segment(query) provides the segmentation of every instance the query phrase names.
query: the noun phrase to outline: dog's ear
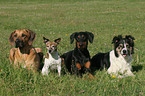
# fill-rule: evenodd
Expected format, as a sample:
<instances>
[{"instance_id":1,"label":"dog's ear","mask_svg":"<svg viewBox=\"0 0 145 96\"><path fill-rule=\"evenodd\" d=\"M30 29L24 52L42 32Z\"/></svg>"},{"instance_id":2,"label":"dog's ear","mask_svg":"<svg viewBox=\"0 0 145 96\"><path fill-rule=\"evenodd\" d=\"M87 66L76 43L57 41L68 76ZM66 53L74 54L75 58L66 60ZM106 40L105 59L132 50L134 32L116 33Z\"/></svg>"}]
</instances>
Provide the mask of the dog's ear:
<instances>
[{"instance_id":1,"label":"dog's ear","mask_svg":"<svg viewBox=\"0 0 145 96\"><path fill-rule=\"evenodd\" d=\"M30 35L28 43L29 45L33 45L32 44L36 37L37 36L36 33L28 29L26 29L26 33L27 31Z\"/></svg>"},{"instance_id":2,"label":"dog's ear","mask_svg":"<svg viewBox=\"0 0 145 96\"><path fill-rule=\"evenodd\" d=\"M79 32L77 32L73 33L70 37L70 43L72 44L74 40L74 38L77 36L75 35Z\"/></svg>"},{"instance_id":3,"label":"dog's ear","mask_svg":"<svg viewBox=\"0 0 145 96\"><path fill-rule=\"evenodd\" d=\"M119 42L122 38L122 36L120 35L116 36L115 36L112 41L112 44L114 44L115 56L118 57L119 57L119 55L117 51L116 52L116 48Z\"/></svg>"},{"instance_id":4,"label":"dog's ear","mask_svg":"<svg viewBox=\"0 0 145 96\"><path fill-rule=\"evenodd\" d=\"M14 46L15 42L14 41L13 35L15 32L15 31L11 33L9 37L9 41L12 46Z\"/></svg>"},{"instance_id":5,"label":"dog's ear","mask_svg":"<svg viewBox=\"0 0 145 96\"><path fill-rule=\"evenodd\" d=\"M93 43L94 35L94 34L90 32L86 32L88 36L88 39L90 43Z\"/></svg>"},{"instance_id":6,"label":"dog's ear","mask_svg":"<svg viewBox=\"0 0 145 96\"><path fill-rule=\"evenodd\" d=\"M112 41L112 44L117 44L122 38L122 36L120 35L116 36L115 36Z\"/></svg>"},{"instance_id":7,"label":"dog's ear","mask_svg":"<svg viewBox=\"0 0 145 96\"><path fill-rule=\"evenodd\" d=\"M61 38L57 38L59 39L55 39L54 42L56 42L58 45L61 40Z\"/></svg>"},{"instance_id":8,"label":"dog's ear","mask_svg":"<svg viewBox=\"0 0 145 96\"><path fill-rule=\"evenodd\" d=\"M126 37L125 38L129 40L128 44L129 43L131 47L130 46L131 50L131 54L135 53L134 52L134 42L135 38L130 35L126 35Z\"/></svg>"},{"instance_id":9,"label":"dog's ear","mask_svg":"<svg viewBox=\"0 0 145 96\"><path fill-rule=\"evenodd\" d=\"M130 35L126 35L126 37L125 38L129 40L131 44L132 48L134 46L134 42L135 38Z\"/></svg>"},{"instance_id":10,"label":"dog's ear","mask_svg":"<svg viewBox=\"0 0 145 96\"><path fill-rule=\"evenodd\" d=\"M50 40L48 39L44 37L43 36L44 43L48 42Z\"/></svg>"}]
</instances>

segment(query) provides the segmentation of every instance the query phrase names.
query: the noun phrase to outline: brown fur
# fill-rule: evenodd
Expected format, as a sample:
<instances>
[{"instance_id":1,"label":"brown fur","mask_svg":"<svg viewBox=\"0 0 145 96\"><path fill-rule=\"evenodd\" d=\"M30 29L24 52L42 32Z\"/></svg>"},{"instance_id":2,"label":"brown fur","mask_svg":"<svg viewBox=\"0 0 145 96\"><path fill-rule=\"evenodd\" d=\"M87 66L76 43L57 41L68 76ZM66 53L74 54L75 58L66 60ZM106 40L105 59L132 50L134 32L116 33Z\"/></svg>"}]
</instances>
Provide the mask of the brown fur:
<instances>
[{"instance_id":1,"label":"brown fur","mask_svg":"<svg viewBox=\"0 0 145 96\"><path fill-rule=\"evenodd\" d=\"M41 49L39 48L34 48L32 45L33 41L35 40L36 36L35 32L32 31L28 29L20 29L16 30L10 34L9 41L12 46L15 46L13 45L17 46L18 43L20 42L24 43L22 45L24 46L20 47L19 46L15 48L12 48L10 51L9 60L10 58L11 63L15 66L22 67L33 70L34 71L36 71L40 69L40 67L42 67L41 63L43 58L43 54ZM16 40L19 40L19 42L17 43L16 44Z\"/></svg>"}]
</instances>

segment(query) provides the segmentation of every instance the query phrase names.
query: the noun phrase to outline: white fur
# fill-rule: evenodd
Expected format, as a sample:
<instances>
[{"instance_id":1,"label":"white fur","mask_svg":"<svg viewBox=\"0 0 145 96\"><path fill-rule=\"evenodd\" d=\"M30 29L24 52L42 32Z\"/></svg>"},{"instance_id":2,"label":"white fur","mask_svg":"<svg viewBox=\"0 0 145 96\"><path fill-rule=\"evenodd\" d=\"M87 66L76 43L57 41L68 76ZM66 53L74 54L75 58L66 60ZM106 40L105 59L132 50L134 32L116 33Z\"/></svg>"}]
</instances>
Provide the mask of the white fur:
<instances>
[{"instance_id":1,"label":"white fur","mask_svg":"<svg viewBox=\"0 0 145 96\"><path fill-rule=\"evenodd\" d=\"M58 52L56 51L52 52L54 53L47 53L49 54L49 58L45 58L44 65L42 71L43 76L44 75L48 75L49 71L49 66L53 71L53 69L57 69L60 77L61 73L61 59Z\"/></svg>"},{"instance_id":2,"label":"white fur","mask_svg":"<svg viewBox=\"0 0 145 96\"><path fill-rule=\"evenodd\" d=\"M134 75L131 71L131 63L133 60L131 54L130 56L128 55L125 57L123 57L120 53L119 57L116 57L113 49L110 53L110 66L107 71L108 73L119 77L120 78L126 77L129 76L134 76ZM120 75L121 74L123 75Z\"/></svg>"}]
</instances>

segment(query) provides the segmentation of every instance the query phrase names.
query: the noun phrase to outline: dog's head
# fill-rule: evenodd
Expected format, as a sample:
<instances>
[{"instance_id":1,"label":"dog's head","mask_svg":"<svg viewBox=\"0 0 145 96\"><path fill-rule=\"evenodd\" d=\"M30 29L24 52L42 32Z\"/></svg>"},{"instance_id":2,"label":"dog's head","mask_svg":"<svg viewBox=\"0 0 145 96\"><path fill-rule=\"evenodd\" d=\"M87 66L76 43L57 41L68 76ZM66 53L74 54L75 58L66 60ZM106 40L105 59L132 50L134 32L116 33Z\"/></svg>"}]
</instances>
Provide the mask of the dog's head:
<instances>
[{"instance_id":1,"label":"dog's head","mask_svg":"<svg viewBox=\"0 0 145 96\"><path fill-rule=\"evenodd\" d=\"M91 44L93 41L94 35L90 32L76 32L74 33L70 36L71 43L70 41L71 45L72 44L75 38L76 42L76 47L80 49L88 48L87 47L88 43L88 39Z\"/></svg>"},{"instance_id":2,"label":"dog's head","mask_svg":"<svg viewBox=\"0 0 145 96\"><path fill-rule=\"evenodd\" d=\"M36 36L35 32L32 31L28 29L19 29L17 30L16 30L10 34L9 39L9 41L11 45L16 47L16 48L20 47L18 48L24 48L25 46L32 45L33 41L35 40Z\"/></svg>"},{"instance_id":3,"label":"dog's head","mask_svg":"<svg viewBox=\"0 0 145 96\"><path fill-rule=\"evenodd\" d=\"M120 54L125 57L128 55L130 55L134 53L134 42L135 38L130 35L126 35L124 39L121 35L117 35L119 36L115 36L113 39L112 43L114 44L115 55L117 58Z\"/></svg>"},{"instance_id":4,"label":"dog's head","mask_svg":"<svg viewBox=\"0 0 145 96\"><path fill-rule=\"evenodd\" d=\"M44 37L43 38L44 42L46 45L47 51L50 53L54 53L52 52L57 51L57 46L61 40L61 38L55 39L54 41L50 41L50 40Z\"/></svg>"}]
</instances>

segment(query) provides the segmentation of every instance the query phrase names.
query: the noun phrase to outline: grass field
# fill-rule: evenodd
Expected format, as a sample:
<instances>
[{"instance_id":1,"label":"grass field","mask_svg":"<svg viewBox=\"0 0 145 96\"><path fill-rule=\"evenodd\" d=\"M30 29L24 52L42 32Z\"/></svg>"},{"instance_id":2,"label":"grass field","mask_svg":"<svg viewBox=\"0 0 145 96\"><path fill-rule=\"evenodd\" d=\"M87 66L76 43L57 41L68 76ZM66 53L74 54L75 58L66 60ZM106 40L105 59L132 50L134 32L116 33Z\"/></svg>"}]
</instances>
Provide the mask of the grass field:
<instances>
[{"instance_id":1,"label":"grass field","mask_svg":"<svg viewBox=\"0 0 145 96\"><path fill-rule=\"evenodd\" d=\"M0 96L8 96L12 95L17 96L21 95L24 96L50 96L48 95L57 96L62 96L66 95L71 96L82 96L80 95L89 96L128 96L145 96L145 32L145 0L1 0L0 3L0 53ZM17 29L24 29L24 28L33 30L37 33L37 37L33 44L34 47L38 47L42 48L43 52L46 52L42 37L44 36L52 40L53 40L59 37L62 38L59 47L59 53L62 54L65 52L73 49L75 44L70 44L69 36L74 32L85 31L93 32L95 37L93 44L89 44L88 48L92 56L99 52L107 52L113 49L113 45L111 43L113 37L120 34L124 36L129 34L135 37L135 53L133 56L134 60L132 64L133 68L133 72L136 76L135 78L129 77L121 79L113 78L104 71L97 71L95 75L96 79L90 80L87 79L86 73L82 79L72 75L67 74L63 75L58 79L58 72L52 72L47 76L43 76L40 74L34 74L25 69L13 69L13 66L11 66L8 58L9 56L9 51L12 47L8 41L10 33Z\"/></svg>"}]
</instances>

